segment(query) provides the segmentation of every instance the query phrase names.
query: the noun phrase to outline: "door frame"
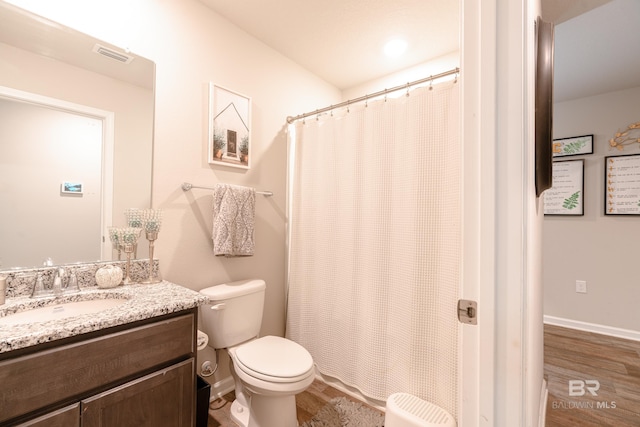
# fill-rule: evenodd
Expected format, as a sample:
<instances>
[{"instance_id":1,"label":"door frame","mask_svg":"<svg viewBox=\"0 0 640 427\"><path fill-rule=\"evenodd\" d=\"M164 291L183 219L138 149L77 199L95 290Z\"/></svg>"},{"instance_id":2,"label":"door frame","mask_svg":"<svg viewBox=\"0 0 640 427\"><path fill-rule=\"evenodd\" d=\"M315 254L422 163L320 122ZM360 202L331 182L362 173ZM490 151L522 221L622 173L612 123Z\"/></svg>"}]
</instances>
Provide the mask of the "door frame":
<instances>
[{"instance_id":1,"label":"door frame","mask_svg":"<svg viewBox=\"0 0 640 427\"><path fill-rule=\"evenodd\" d=\"M539 199L535 198L533 153L534 141L534 23L540 9L540 0L461 0L461 55L463 171L463 252L461 298L478 301L478 326L461 325L458 427L538 426L544 423L541 413L543 388L540 238L541 232Z\"/></svg>"}]
</instances>

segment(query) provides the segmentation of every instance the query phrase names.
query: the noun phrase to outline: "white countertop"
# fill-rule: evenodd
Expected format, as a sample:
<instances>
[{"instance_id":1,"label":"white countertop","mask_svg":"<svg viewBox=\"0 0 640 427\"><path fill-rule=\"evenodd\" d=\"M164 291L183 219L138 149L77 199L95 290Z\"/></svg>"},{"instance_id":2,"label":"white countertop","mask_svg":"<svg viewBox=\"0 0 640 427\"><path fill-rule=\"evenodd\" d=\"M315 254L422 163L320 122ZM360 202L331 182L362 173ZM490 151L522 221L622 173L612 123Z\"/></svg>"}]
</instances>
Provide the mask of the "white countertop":
<instances>
[{"instance_id":1,"label":"white countertop","mask_svg":"<svg viewBox=\"0 0 640 427\"><path fill-rule=\"evenodd\" d=\"M64 295L56 299L51 298L37 299L24 296L6 299L6 303L0 306L0 317L30 309L67 302L106 298L126 299L126 303L92 314L86 314L62 319L13 325L0 325L0 353L7 352L39 344L133 322L196 307L205 303L208 299L203 295L190 289L165 281L155 284L136 284L107 289L84 289L78 293Z\"/></svg>"}]
</instances>

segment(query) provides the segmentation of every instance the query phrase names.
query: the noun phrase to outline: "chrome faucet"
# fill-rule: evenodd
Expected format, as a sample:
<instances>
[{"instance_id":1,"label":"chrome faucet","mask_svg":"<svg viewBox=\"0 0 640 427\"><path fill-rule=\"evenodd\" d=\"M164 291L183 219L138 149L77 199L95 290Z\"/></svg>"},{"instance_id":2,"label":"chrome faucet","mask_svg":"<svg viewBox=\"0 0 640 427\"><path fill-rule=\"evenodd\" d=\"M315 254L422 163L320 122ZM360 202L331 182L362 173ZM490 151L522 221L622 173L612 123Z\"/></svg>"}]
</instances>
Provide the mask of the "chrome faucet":
<instances>
[{"instance_id":1,"label":"chrome faucet","mask_svg":"<svg viewBox=\"0 0 640 427\"><path fill-rule=\"evenodd\" d=\"M35 280L34 285L31 296L33 298L41 296L45 293L45 287L43 278L41 273L37 273Z\"/></svg>"},{"instance_id":2,"label":"chrome faucet","mask_svg":"<svg viewBox=\"0 0 640 427\"><path fill-rule=\"evenodd\" d=\"M53 280L49 286L45 285L45 281L43 277L43 273L37 273L31 296L32 298L45 297L60 297L66 292L79 292L80 289L76 273L76 270L72 269L67 273L64 268L60 267L55 271Z\"/></svg>"},{"instance_id":3,"label":"chrome faucet","mask_svg":"<svg viewBox=\"0 0 640 427\"><path fill-rule=\"evenodd\" d=\"M76 272L78 270L71 270L67 283L66 289L70 292L80 292L80 288Z\"/></svg>"}]
</instances>

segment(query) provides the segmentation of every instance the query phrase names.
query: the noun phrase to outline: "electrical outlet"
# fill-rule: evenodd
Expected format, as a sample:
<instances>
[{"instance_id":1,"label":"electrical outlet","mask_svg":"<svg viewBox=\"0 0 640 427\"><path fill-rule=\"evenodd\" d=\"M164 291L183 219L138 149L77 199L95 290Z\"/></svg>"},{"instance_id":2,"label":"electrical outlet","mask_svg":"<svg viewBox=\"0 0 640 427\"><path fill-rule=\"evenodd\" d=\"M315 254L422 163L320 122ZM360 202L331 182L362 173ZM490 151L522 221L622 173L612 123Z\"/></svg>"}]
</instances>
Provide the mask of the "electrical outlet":
<instances>
[{"instance_id":1,"label":"electrical outlet","mask_svg":"<svg viewBox=\"0 0 640 427\"><path fill-rule=\"evenodd\" d=\"M587 282L585 281L580 280L576 280L576 292L579 293L587 293Z\"/></svg>"}]
</instances>

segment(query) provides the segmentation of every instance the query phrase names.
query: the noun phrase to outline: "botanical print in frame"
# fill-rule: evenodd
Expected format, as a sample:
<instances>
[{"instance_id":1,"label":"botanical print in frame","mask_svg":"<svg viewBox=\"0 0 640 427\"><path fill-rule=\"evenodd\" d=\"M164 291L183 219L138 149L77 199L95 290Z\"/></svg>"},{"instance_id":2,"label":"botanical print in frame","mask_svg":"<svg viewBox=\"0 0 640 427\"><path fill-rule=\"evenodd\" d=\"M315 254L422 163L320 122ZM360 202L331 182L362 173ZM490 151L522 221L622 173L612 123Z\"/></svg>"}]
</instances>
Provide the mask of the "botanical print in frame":
<instances>
[{"instance_id":1,"label":"botanical print in frame","mask_svg":"<svg viewBox=\"0 0 640 427\"><path fill-rule=\"evenodd\" d=\"M589 154L593 153L593 134L559 139L554 139L552 146L552 156L555 157L569 156Z\"/></svg>"},{"instance_id":2,"label":"botanical print in frame","mask_svg":"<svg viewBox=\"0 0 640 427\"><path fill-rule=\"evenodd\" d=\"M217 85L209 83L209 102L208 163L213 164L249 169L251 158L250 144L251 110L251 99L245 96Z\"/></svg>"},{"instance_id":3,"label":"botanical print in frame","mask_svg":"<svg viewBox=\"0 0 640 427\"><path fill-rule=\"evenodd\" d=\"M543 194L544 198L544 215L569 215L580 216L584 215L584 159L567 161L553 162L553 183L551 188L546 190Z\"/></svg>"}]
</instances>

